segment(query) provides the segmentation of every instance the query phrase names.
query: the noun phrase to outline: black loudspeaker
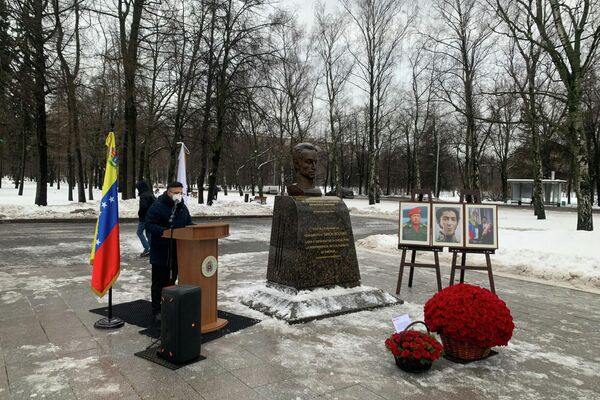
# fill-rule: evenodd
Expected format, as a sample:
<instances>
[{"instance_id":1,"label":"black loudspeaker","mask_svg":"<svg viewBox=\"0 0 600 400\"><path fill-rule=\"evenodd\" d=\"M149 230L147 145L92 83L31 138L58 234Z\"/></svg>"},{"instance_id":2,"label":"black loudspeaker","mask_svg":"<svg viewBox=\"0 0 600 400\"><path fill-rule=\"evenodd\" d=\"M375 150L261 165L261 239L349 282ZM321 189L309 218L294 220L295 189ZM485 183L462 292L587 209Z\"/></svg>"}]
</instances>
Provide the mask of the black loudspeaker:
<instances>
[{"instance_id":1,"label":"black loudspeaker","mask_svg":"<svg viewBox=\"0 0 600 400\"><path fill-rule=\"evenodd\" d=\"M201 326L200 322L201 298L201 291L199 287L191 285L176 285L166 287L162 290L161 303L161 343L157 355L172 363L184 363L199 357L201 348Z\"/></svg>"}]
</instances>

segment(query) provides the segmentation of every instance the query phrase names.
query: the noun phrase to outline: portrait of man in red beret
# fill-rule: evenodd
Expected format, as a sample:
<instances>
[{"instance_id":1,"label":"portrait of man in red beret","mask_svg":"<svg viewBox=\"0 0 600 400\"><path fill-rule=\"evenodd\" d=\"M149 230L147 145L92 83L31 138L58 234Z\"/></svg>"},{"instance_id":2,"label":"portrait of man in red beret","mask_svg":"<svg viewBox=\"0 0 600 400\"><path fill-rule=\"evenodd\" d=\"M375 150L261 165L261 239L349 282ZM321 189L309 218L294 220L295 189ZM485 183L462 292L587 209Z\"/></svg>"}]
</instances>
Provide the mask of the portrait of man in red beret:
<instances>
[{"instance_id":1,"label":"portrait of man in red beret","mask_svg":"<svg viewBox=\"0 0 600 400\"><path fill-rule=\"evenodd\" d=\"M428 225L423 223L423 220L427 221L428 217L428 211L427 207L422 205L403 209L403 215L407 216L408 220L402 226L402 241L413 241L422 242L427 245L428 241Z\"/></svg>"}]
</instances>

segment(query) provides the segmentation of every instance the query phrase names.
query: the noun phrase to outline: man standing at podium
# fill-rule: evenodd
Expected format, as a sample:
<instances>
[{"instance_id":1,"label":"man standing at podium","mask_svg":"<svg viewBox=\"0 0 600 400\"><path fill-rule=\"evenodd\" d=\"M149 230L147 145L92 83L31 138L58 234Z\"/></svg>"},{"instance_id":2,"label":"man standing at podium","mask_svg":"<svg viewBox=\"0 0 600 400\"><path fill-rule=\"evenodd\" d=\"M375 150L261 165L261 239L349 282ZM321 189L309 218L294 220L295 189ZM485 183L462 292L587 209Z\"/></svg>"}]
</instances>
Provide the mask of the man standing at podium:
<instances>
[{"instance_id":1,"label":"man standing at podium","mask_svg":"<svg viewBox=\"0 0 600 400\"><path fill-rule=\"evenodd\" d=\"M160 306L162 289L166 286L174 284L177 278L177 259L175 241L168 238L162 238L164 232L169 230L183 227L192 224L190 213L182 199L183 186L181 182L174 181L168 184L167 189L151 206L146 215L146 228L150 233L151 237L150 254L150 262L152 266L152 284L151 288L152 312L156 319L160 321Z\"/></svg>"}]
</instances>

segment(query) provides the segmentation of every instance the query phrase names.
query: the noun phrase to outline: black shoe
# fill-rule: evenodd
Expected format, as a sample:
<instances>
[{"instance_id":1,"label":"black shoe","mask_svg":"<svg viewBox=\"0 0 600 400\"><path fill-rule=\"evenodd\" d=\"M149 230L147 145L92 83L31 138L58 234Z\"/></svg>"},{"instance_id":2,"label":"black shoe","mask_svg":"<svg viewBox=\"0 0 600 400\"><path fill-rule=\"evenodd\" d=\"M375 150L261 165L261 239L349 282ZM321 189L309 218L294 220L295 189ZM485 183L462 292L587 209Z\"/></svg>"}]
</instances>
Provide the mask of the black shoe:
<instances>
[{"instance_id":1,"label":"black shoe","mask_svg":"<svg viewBox=\"0 0 600 400\"><path fill-rule=\"evenodd\" d=\"M150 255L150 250L148 249L149 250L144 250L140 255L140 257L146 257Z\"/></svg>"}]
</instances>

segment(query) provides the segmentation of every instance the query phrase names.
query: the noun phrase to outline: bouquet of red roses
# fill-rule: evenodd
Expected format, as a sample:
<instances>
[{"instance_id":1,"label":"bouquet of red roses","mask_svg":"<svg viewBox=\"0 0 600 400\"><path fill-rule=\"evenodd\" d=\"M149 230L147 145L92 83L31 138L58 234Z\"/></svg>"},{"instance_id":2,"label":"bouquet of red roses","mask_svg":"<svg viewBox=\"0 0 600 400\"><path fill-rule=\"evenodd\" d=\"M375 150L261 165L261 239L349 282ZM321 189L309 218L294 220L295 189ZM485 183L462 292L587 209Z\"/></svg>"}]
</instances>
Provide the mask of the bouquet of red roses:
<instances>
[{"instance_id":1,"label":"bouquet of red roses","mask_svg":"<svg viewBox=\"0 0 600 400\"><path fill-rule=\"evenodd\" d=\"M432 332L437 332L446 337L455 341L469 343L484 348L489 348L501 345L506 345L512 336L514 325L511 314L505 303L497 295L486 289L477 286L466 284L457 284L446 288L434 295L424 306L425 321Z\"/></svg>"},{"instance_id":2,"label":"bouquet of red roses","mask_svg":"<svg viewBox=\"0 0 600 400\"><path fill-rule=\"evenodd\" d=\"M385 344L395 357L399 358L416 360L423 364L431 363L440 357L443 349L442 345L433 337L426 333L412 330L392 334L390 338L386 339Z\"/></svg>"}]
</instances>

